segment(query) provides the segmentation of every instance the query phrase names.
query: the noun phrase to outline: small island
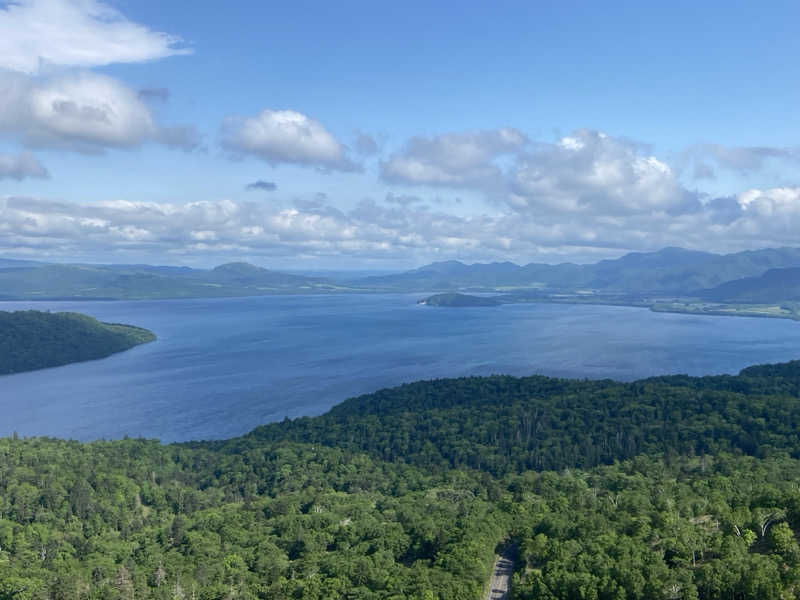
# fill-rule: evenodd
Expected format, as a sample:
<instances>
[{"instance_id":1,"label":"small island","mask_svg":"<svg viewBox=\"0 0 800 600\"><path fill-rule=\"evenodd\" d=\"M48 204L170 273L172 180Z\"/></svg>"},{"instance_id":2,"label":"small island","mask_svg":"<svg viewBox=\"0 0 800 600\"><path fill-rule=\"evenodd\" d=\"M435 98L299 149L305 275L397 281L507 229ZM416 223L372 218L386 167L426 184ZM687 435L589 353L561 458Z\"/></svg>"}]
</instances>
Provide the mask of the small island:
<instances>
[{"instance_id":1,"label":"small island","mask_svg":"<svg viewBox=\"0 0 800 600\"><path fill-rule=\"evenodd\" d=\"M103 358L156 339L156 335L146 329L129 325L104 323L84 314L67 312L57 313L29 310L12 312L0 311L0 375L4 375L64 365L71 363Z\"/></svg>"},{"instance_id":2,"label":"small island","mask_svg":"<svg viewBox=\"0 0 800 600\"><path fill-rule=\"evenodd\" d=\"M419 301L419 304L442 307L489 307L498 306L502 304L499 300L493 297L483 297L457 293L444 293L434 295L426 299Z\"/></svg>"}]
</instances>

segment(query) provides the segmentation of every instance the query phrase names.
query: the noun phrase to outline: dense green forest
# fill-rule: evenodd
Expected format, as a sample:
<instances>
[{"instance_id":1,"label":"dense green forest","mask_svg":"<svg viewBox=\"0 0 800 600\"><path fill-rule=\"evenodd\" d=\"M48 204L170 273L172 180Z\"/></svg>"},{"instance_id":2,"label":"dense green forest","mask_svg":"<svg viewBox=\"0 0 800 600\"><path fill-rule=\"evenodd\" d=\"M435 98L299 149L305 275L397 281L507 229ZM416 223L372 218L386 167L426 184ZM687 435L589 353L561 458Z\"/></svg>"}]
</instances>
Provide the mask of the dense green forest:
<instances>
[{"instance_id":1,"label":"dense green forest","mask_svg":"<svg viewBox=\"0 0 800 600\"><path fill-rule=\"evenodd\" d=\"M502 376L445 379L409 384L345 401L323 416L261 426L246 438L221 444L238 447L266 440L285 440L320 443L368 453L382 460L406 462L428 469L468 468L499 475L527 469L558 470L570 467L588 468L648 453L694 454L729 452L765 456L778 449L800 458L800 361L777 366L750 367L737 376L696 377L680 376L659 377L632 382L563 380L537 376L521 378Z\"/></svg>"},{"instance_id":2,"label":"dense green forest","mask_svg":"<svg viewBox=\"0 0 800 600\"><path fill-rule=\"evenodd\" d=\"M501 377L453 379L411 384L346 401L325 415L263 426L248 435L227 441L164 445L143 439L82 443L40 438L0 440L0 599L328 599L481 599L498 544L510 539L518 554L512 592L515 599L800 599L800 457L797 434L800 411L800 362L748 368L738 376L694 378L676 375L628 383Z\"/></svg>"},{"instance_id":3,"label":"dense green forest","mask_svg":"<svg viewBox=\"0 0 800 600\"><path fill-rule=\"evenodd\" d=\"M155 335L145 329L128 325L102 323L88 316L76 313L55 313L29 310L13 312L0 311L0 375L51 367L76 362L101 358L129 349L139 344L154 341Z\"/></svg>"},{"instance_id":4,"label":"dense green forest","mask_svg":"<svg viewBox=\"0 0 800 600\"><path fill-rule=\"evenodd\" d=\"M409 467L389 465L336 449L290 444L266 444L256 450L231 454L137 440L87 444L41 439L21 440L5 439L0 445L0 598L204 598L465 598L478 596L492 563L494 546L507 527L507 515L487 499L475 478L459 472L436 478Z\"/></svg>"}]
</instances>

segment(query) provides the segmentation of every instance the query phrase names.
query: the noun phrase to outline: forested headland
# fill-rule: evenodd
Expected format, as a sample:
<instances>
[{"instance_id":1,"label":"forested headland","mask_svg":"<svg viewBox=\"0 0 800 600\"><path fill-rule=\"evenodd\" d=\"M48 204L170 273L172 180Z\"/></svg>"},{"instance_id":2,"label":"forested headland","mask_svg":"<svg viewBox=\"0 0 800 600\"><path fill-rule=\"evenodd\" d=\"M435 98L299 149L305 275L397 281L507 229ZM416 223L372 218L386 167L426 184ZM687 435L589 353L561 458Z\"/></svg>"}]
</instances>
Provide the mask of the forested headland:
<instances>
[{"instance_id":1,"label":"forested headland","mask_svg":"<svg viewBox=\"0 0 800 600\"><path fill-rule=\"evenodd\" d=\"M0 311L0 375L15 373L63 365L70 363L102 358L157 339L153 333L145 329L129 325L103 323L89 316L77 313L56 313L29 310L12 312Z\"/></svg>"},{"instance_id":2,"label":"forested headland","mask_svg":"<svg viewBox=\"0 0 800 600\"><path fill-rule=\"evenodd\" d=\"M411 384L348 400L322 416L266 425L245 436L225 441L161 445L157 441L125 440L82 443L43 438L0 440L0 599L236 598L479 599L485 589L497 544L510 538L519 548L511 595L518 599L779 599L800 597L800 443L800 362L748 368L738 376L653 378L630 383L503 377L449 379Z\"/></svg>"}]
</instances>

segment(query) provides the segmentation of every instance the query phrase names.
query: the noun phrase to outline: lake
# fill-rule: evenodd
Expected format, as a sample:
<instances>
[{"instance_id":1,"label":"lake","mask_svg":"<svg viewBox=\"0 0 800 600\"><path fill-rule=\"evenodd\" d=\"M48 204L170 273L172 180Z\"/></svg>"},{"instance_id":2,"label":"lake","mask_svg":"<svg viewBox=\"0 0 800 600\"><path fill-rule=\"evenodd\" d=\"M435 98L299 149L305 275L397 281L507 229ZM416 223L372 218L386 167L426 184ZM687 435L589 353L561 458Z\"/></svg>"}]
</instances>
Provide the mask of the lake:
<instances>
[{"instance_id":1,"label":"lake","mask_svg":"<svg viewBox=\"0 0 800 600\"><path fill-rule=\"evenodd\" d=\"M782 320L655 313L640 308L550 304L508 305L490 308L436 308L415 305L419 295L278 296L249 298L122 302L0 302L0 310L32 309L83 312L105 321L129 323L149 328L159 335L158 341L100 360L0 378L0 435L46 435L84 440L140 436L168 441L225 438L245 433L262 423L305 415L318 415L348 397L419 379L500 373L519 375L540 374L563 377L632 379L661 374L687 373L692 375L734 373L751 364L784 361L800 357L800 323Z\"/></svg>"}]
</instances>

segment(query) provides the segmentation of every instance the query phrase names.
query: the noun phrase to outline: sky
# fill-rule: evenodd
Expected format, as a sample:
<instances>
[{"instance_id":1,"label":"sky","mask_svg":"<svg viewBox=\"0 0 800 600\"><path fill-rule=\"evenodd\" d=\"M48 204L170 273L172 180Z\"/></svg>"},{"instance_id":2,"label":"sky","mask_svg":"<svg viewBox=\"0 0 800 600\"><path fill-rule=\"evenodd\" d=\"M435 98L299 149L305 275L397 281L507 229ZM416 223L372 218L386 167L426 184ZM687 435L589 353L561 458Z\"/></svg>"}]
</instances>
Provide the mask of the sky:
<instances>
[{"instance_id":1,"label":"sky","mask_svg":"<svg viewBox=\"0 0 800 600\"><path fill-rule=\"evenodd\" d=\"M675 1L667 3L562 1L478 2L236 2L224 7L207 1L95 0L0 0L0 257L60 261L177 264L206 267L236 259L278 269L404 269L439 260L539 262L586 262L672 246L723 252L796 245L800 222L800 36L796 35L800 6L797 2Z\"/></svg>"}]
</instances>

